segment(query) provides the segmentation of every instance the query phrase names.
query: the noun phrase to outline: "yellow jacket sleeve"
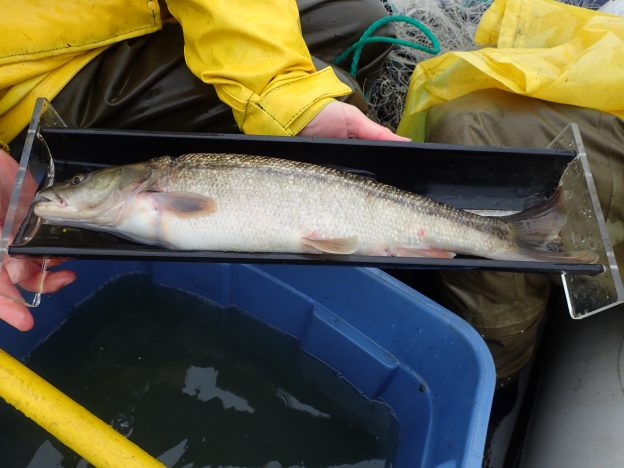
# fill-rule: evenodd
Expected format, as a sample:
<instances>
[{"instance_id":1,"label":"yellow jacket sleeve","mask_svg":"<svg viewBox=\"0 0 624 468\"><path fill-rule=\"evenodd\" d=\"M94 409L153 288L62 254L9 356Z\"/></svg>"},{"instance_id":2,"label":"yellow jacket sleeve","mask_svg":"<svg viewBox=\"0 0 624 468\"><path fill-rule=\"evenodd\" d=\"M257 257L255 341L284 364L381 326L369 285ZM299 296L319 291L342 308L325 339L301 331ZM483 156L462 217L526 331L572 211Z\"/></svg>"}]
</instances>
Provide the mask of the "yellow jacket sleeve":
<instances>
[{"instance_id":1,"label":"yellow jacket sleeve","mask_svg":"<svg viewBox=\"0 0 624 468\"><path fill-rule=\"evenodd\" d=\"M0 144L10 142L29 122L37 97L54 98L79 70L110 45L119 41L151 33L161 28L158 2L154 0L110 0L102 1L84 0L58 1L30 0L26 2L9 1L2 2L2 10L0 34Z\"/></svg>"},{"instance_id":2,"label":"yellow jacket sleeve","mask_svg":"<svg viewBox=\"0 0 624 468\"><path fill-rule=\"evenodd\" d=\"M214 85L220 99L232 108L235 119L243 132L251 134L295 135L327 104L335 97L350 94L350 88L339 81L330 67L316 72L301 32L296 0L167 0L168 8L181 24L184 32L186 61L192 72L206 83Z\"/></svg>"}]
</instances>

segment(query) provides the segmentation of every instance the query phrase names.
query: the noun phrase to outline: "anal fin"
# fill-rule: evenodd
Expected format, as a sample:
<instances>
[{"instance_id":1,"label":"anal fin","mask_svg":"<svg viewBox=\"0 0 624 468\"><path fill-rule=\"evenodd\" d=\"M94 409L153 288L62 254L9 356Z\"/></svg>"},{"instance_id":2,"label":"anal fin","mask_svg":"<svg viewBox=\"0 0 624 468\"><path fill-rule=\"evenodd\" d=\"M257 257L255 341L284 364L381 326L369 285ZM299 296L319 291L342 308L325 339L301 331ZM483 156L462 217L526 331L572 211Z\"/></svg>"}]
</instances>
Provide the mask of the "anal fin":
<instances>
[{"instance_id":1,"label":"anal fin","mask_svg":"<svg viewBox=\"0 0 624 468\"><path fill-rule=\"evenodd\" d=\"M309 237L303 237L302 239L303 245L320 251L325 253L338 254L350 254L356 251L358 240L354 235L353 237L325 239L321 239Z\"/></svg>"},{"instance_id":2,"label":"anal fin","mask_svg":"<svg viewBox=\"0 0 624 468\"><path fill-rule=\"evenodd\" d=\"M392 255L400 257L417 257L436 258L451 259L455 257L456 253L444 250L431 247L414 248L412 247L398 247L391 250Z\"/></svg>"}]
</instances>

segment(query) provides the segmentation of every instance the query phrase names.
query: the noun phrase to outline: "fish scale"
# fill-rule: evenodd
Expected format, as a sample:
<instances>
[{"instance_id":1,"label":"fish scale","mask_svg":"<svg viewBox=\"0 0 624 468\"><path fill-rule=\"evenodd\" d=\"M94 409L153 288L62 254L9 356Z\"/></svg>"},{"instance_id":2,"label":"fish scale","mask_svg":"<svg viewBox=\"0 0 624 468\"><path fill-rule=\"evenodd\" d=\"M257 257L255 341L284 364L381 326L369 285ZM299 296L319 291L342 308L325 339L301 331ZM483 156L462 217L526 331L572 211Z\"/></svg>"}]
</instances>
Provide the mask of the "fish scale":
<instances>
[{"instance_id":1,"label":"fish scale","mask_svg":"<svg viewBox=\"0 0 624 468\"><path fill-rule=\"evenodd\" d=\"M435 247L428 239L440 239L441 245L462 237L459 231L463 226L453 226L453 215L459 213L433 201L371 180L333 169L304 163L254 156L193 154L181 157L171 169L168 184L160 187L163 191L199 193L217 200L217 212L209 216L198 218L188 224L190 231L183 241L188 248L194 248L197 236L210 237L216 245L208 246L219 250L286 251L301 250L301 238L307 235L324 239L356 237L358 241L357 253L377 253L404 248L418 248ZM188 221L178 218L171 221L171 231L183 230ZM422 238L418 236L419 229L426 233Z\"/></svg>"}]
</instances>

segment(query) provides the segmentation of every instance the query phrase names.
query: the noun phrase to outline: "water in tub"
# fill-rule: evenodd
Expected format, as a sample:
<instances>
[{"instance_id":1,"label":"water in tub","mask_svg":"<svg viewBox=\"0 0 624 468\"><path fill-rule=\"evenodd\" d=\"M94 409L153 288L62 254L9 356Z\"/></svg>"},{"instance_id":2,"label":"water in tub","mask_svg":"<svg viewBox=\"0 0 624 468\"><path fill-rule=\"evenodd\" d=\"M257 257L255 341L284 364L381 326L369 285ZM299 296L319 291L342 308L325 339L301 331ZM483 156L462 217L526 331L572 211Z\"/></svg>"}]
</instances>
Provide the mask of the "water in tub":
<instances>
[{"instance_id":1,"label":"water in tub","mask_svg":"<svg viewBox=\"0 0 624 468\"><path fill-rule=\"evenodd\" d=\"M30 356L28 365L34 370L168 466L183 467L389 467L399 438L396 420L384 404L364 398L346 382L312 357L298 350L297 342L236 308L222 308L188 293L152 284L146 275L136 274L112 282L74 309L66 323ZM88 467L84 460L8 405L2 404L0 408L0 451L3 467Z\"/></svg>"}]
</instances>

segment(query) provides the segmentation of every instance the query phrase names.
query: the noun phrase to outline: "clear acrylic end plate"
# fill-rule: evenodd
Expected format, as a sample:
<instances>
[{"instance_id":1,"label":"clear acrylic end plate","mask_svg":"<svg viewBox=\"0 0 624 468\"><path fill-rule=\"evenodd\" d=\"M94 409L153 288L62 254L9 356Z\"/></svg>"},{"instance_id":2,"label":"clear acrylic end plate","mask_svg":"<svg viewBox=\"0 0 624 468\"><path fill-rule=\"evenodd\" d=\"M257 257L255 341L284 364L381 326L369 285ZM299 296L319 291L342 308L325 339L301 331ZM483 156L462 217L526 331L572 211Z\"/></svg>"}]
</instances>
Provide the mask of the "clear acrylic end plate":
<instances>
[{"instance_id":1,"label":"clear acrylic end plate","mask_svg":"<svg viewBox=\"0 0 624 468\"><path fill-rule=\"evenodd\" d=\"M7 274L6 267L9 260L8 249L12 240L23 221L29 214L35 192L39 187L46 187L52 184L54 180L54 166L52 157L44 139L39 134L39 127L66 127L66 125L47 100L40 97L36 103L31 121L29 125L12 192L3 225L0 240L0 274ZM38 282L39 286L35 291L28 291L15 284L15 291L5 288L0 295L12 301L31 307L39 306L44 279L47 272L48 258L28 259L40 266L42 273ZM28 230L32 232L36 231L37 226L29 226Z\"/></svg>"},{"instance_id":2,"label":"clear acrylic end plate","mask_svg":"<svg viewBox=\"0 0 624 468\"><path fill-rule=\"evenodd\" d=\"M595 276L562 274L562 281L571 318L581 319L624 303L624 288L598 197L588 158L581 137L580 130L576 124L570 124L550 143L549 148L556 149L573 150L577 155L564 171L560 182L563 193L568 222L561 235L566 250L588 250L596 252L599 256L599 263L603 265L605 271Z\"/></svg>"}]
</instances>

